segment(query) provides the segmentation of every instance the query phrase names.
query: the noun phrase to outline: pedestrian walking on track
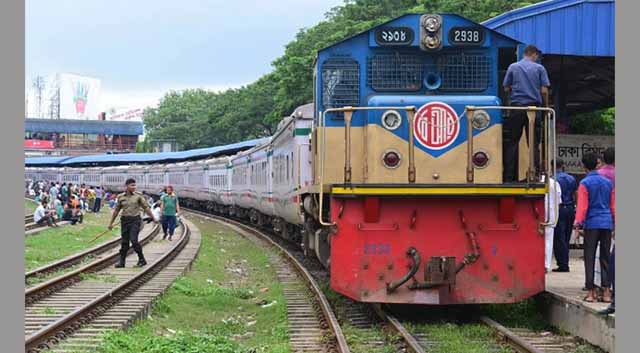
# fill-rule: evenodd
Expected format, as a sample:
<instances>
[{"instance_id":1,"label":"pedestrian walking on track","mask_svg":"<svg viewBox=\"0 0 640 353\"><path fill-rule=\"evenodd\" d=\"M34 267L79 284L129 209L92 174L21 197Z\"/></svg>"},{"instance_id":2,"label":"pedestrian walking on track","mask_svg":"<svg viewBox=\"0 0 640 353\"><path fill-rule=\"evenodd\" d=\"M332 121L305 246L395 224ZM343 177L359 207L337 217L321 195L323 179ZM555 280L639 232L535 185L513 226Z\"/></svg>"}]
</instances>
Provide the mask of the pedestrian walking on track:
<instances>
[{"instance_id":1,"label":"pedestrian walking on track","mask_svg":"<svg viewBox=\"0 0 640 353\"><path fill-rule=\"evenodd\" d=\"M126 192L119 194L117 198L117 203L114 210L109 224L108 229L112 231L114 222L120 211L122 211L121 222L121 240L120 259L115 268L124 268L130 242L138 257L137 267L141 267L147 264L143 254L142 248L138 241L138 237L142 222L139 212L143 211L157 222L152 213L150 208L141 193L136 192L136 180L131 178L126 180Z\"/></svg>"},{"instance_id":2,"label":"pedestrian walking on track","mask_svg":"<svg viewBox=\"0 0 640 353\"><path fill-rule=\"evenodd\" d=\"M180 211L179 202L177 196L174 192L172 186L167 186L167 193L161 197L161 213L163 217L162 225L164 236L163 234L163 239L166 239L168 233L170 242L175 231L176 223L176 216Z\"/></svg>"}]
</instances>

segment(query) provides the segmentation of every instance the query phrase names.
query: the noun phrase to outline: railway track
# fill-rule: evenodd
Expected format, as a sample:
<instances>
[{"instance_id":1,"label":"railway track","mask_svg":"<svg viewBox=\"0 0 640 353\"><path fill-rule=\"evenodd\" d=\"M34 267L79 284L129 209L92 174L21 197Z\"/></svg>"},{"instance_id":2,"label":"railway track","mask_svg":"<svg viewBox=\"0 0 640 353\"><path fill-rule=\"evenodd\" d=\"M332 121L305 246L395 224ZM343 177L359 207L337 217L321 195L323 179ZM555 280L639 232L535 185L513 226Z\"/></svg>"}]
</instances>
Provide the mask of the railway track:
<instances>
[{"instance_id":1,"label":"railway track","mask_svg":"<svg viewBox=\"0 0 640 353\"><path fill-rule=\"evenodd\" d=\"M67 269L68 268L80 264L89 259L94 260L77 270L79 274L91 270L95 270L108 265L114 262L118 255L117 251L106 254L103 258L98 256L118 247L120 243L120 238L118 237L104 242L93 247L51 263L45 265L25 273L25 283L29 285L28 281L38 277L44 277L50 274ZM151 232L141 234L139 241L143 245L152 240L159 232L159 226L155 226ZM71 278L76 278L71 274L57 277L51 280L60 283ZM133 249L129 249L129 254L133 253ZM52 288L48 284L47 288Z\"/></svg>"},{"instance_id":2,"label":"railway track","mask_svg":"<svg viewBox=\"0 0 640 353\"><path fill-rule=\"evenodd\" d=\"M350 351L340 325L330 305L321 288L312 275L291 252L276 242L272 240L270 236L261 231L234 220L190 209L188 212L226 225L250 240L262 246L268 246L276 250L276 252L270 251L268 255L275 268L277 276L283 286L283 291L286 302L289 327L290 346L293 352L319 352L336 351L340 353L349 353ZM331 341L327 340L327 335L331 336ZM283 257L287 261L280 261Z\"/></svg>"},{"instance_id":3,"label":"railway track","mask_svg":"<svg viewBox=\"0 0 640 353\"><path fill-rule=\"evenodd\" d=\"M437 352L438 343L436 338L424 333L413 333L405 327L405 323L380 305L370 305L354 302L347 298L342 298L341 306L345 307L341 322L348 322L353 329L360 330L367 330L369 339L358 348L363 351L374 351L384 346L394 346L399 351L415 353ZM563 336L547 332L541 334L527 329L506 327L486 316L479 316L476 321L490 327L495 337L487 337L486 341L489 346L494 346L497 351L506 344L514 352L523 353L551 353L570 352L576 349L579 339L572 336ZM295 261L298 267L302 266L300 255L296 256L284 246L262 231L235 220L190 209L189 212L224 223L241 232L256 236L274 246L286 256L289 261ZM371 335L371 328L378 328L378 331L391 331L401 338L401 342L390 342L388 337L383 334ZM328 274L316 268L307 269L301 268L311 276L321 280L328 279ZM292 310L288 307L289 320L294 327L300 323L296 318L298 311ZM279 279L292 272L284 268L277 268ZM340 327L340 323L336 319L336 314L332 314L332 319L324 319L336 327ZM292 335L292 348L296 347L298 337ZM333 309L329 306L325 311L329 312ZM345 346L342 350L349 350L344 340ZM285 296L288 294L285 288ZM277 259L274 263L278 264Z\"/></svg>"},{"instance_id":4,"label":"railway track","mask_svg":"<svg viewBox=\"0 0 640 353\"><path fill-rule=\"evenodd\" d=\"M32 353L50 350L57 352L68 352L80 350L90 350L100 343L100 336L105 330L119 328L130 324L134 319L142 316L149 308L153 300L163 292L177 277L183 273L196 256L200 243L199 231L192 242L190 222L180 221L177 231L181 236L172 242L150 242L158 231L158 226L146 234L145 255L149 264L142 268L134 268L130 265L123 269L116 269L111 266L116 259L107 255L71 272L48 281L25 291L25 352ZM135 262L135 255L129 255L127 263Z\"/></svg>"}]
</instances>

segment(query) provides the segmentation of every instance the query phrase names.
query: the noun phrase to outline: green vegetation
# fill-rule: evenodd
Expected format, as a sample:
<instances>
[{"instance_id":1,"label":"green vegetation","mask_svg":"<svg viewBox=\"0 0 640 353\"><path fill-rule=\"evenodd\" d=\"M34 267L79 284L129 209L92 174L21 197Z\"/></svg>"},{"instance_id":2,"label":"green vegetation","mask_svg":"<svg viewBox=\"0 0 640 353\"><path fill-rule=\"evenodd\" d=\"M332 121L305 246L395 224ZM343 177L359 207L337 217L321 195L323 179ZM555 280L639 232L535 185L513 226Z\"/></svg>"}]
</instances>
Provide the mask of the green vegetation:
<instances>
[{"instance_id":1,"label":"green vegetation","mask_svg":"<svg viewBox=\"0 0 640 353\"><path fill-rule=\"evenodd\" d=\"M493 330L487 326L480 324L458 324L447 322L442 323L416 324L410 326L410 331L415 334L421 334L425 336L426 340L432 342L433 346L428 352L449 353L484 353L488 352L497 353L509 353L513 352L509 346L498 343L493 337Z\"/></svg>"},{"instance_id":2,"label":"green vegetation","mask_svg":"<svg viewBox=\"0 0 640 353\"><path fill-rule=\"evenodd\" d=\"M33 215L34 212L37 206L37 204L33 201L25 199L24 202L25 215Z\"/></svg>"},{"instance_id":3,"label":"green vegetation","mask_svg":"<svg viewBox=\"0 0 640 353\"><path fill-rule=\"evenodd\" d=\"M570 124L570 130L575 134L598 135L615 135L615 107L612 107L592 112L581 114L571 117Z\"/></svg>"},{"instance_id":4,"label":"green vegetation","mask_svg":"<svg viewBox=\"0 0 640 353\"><path fill-rule=\"evenodd\" d=\"M375 326L365 329L355 327L349 323L347 313L349 306L354 304L351 302L347 302L345 297L331 289L328 282L320 282L319 284L332 307L340 324L350 349L354 353L389 353L396 352L397 348L392 343L397 341L401 338L394 336L394 333L385 331L379 326ZM379 342L381 341L387 344L372 344L372 342Z\"/></svg>"},{"instance_id":5,"label":"green vegetation","mask_svg":"<svg viewBox=\"0 0 640 353\"><path fill-rule=\"evenodd\" d=\"M544 303L534 298L529 299L515 304L501 304L487 305L483 307L483 312L491 318L503 325L512 328L523 328L535 331L540 333L547 332L551 332L562 335L568 335L568 333L563 332L552 326L544 319L543 315ZM576 349L566 353L597 353L602 351L584 342L578 342Z\"/></svg>"},{"instance_id":6,"label":"green vegetation","mask_svg":"<svg viewBox=\"0 0 640 353\"><path fill-rule=\"evenodd\" d=\"M312 27L301 29L292 41L287 44L283 55L272 62L274 70L252 83L237 89L232 89L221 92L212 92L199 89L178 92L172 91L166 94L157 108L145 109L144 122L149 140L160 139L174 139L186 149L213 146L252 138L272 135L279 120L292 113L295 107L312 101L313 64L317 50L406 13L423 13L428 12L455 13L480 22L504 12L540 1L480 0L471 1L465 0L347 0L344 4L333 8L326 13L324 20ZM145 150L142 143L139 150Z\"/></svg>"},{"instance_id":7,"label":"green vegetation","mask_svg":"<svg viewBox=\"0 0 640 353\"><path fill-rule=\"evenodd\" d=\"M203 235L200 252L190 272L176 281L157 303L149 317L125 331L112 331L106 334L98 352L105 353L151 352L155 353L184 352L221 352L225 353L258 352L289 353L287 331L286 308L281 286L264 250L225 227L209 221L201 221L196 217L192 219ZM261 303L275 303L269 307L262 307Z\"/></svg>"},{"instance_id":8,"label":"green vegetation","mask_svg":"<svg viewBox=\"0 0 640 353\"><path fill-rule=\"evenodd\" d=\"M79 276L81 280L86 281L91 281L107 283L117 283L118 281L117 277L114 275L99 274L93 273L81 273Z\"/></svg>"},{"instance_id":9,"label":"green vegetation","mask_svg":"<svg viewBox=\"0 0 640 353\"><path fill-rule=\"evenodd\" d=\"M111 214L109 208L101 210L100 214L86 213L82 224L71 225L69 224L56 228L50 228L43 230L36 234L25 238L25 270L28 271L94 246L109 239L110 235L106 234L100 238L93 242L88 242L94 237L105 230ZM119 236L119 227L111 232L111 237Z\"/></svg>"}]
</instances>

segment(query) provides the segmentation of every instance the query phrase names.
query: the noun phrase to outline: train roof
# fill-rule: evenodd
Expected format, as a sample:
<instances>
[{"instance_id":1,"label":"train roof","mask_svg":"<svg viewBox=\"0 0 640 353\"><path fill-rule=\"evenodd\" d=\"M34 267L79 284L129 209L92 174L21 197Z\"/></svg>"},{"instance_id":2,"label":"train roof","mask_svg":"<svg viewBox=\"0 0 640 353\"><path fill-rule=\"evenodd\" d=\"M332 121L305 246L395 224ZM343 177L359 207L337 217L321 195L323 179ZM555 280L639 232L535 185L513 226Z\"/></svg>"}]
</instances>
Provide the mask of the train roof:
<instances>
[{"instance_id":1,"label":"train roof","mask_svg":"<svg viewBox=\"0 0 640 353\"><path fill-rule=\"evenodd\" d=\"M111 166L137 163L142 164L176 162L206 158L216 156L233 154L251 148L255 146L269 141L271 137L266 137L220 146L175 152L145 153L107 154L79 156L73 157L66 156L60 157L43 157L25 158L25 166L35 166L39 167L52 166L64 167L65 166L73 167L88 166Z\"/></svg>"},{"instance_id":2,"label":"train roof","mask_svg":"<svg viewBox=\"0 0 640 353\"><path fill-rule=\"evenodd\" d=\"M340 44L351 40L359 36L367 33L376 29L393 24L406 17L417 16L422 16L428 13L407 13L372 27L336 42L329 45L318 50L318 54L319 53L336 46ZM492 28L482 24L473 21L460 15L452 13L437 13L438 15L445 16L443 15L456 17L463 20L475 25L483 27L493 34L499 37L518 43L522 44L519 40L515 39L497 31Z\"/></svg>"}]
</instances>

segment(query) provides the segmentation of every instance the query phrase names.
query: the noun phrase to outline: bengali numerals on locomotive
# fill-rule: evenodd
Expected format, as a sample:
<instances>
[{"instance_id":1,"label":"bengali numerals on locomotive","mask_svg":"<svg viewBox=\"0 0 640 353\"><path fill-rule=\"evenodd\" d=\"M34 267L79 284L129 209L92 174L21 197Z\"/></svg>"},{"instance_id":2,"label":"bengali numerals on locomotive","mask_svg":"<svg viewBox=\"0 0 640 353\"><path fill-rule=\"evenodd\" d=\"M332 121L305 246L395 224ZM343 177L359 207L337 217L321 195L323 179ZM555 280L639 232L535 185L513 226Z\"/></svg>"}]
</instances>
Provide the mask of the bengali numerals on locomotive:
<instances>
[{"instance_id":1,"label":"bengali numerals on locomotive","mask_svg":"<svg viewBox=\"0 0 640 353\"><path fill-rule=\"evenodd\" d=\"M407 27L383 27L375 31L375 40L377 44L382 46L395 45L410 45L413 41L414 37L414 33L412 29Z\"/></svg>"}]
</instances>

